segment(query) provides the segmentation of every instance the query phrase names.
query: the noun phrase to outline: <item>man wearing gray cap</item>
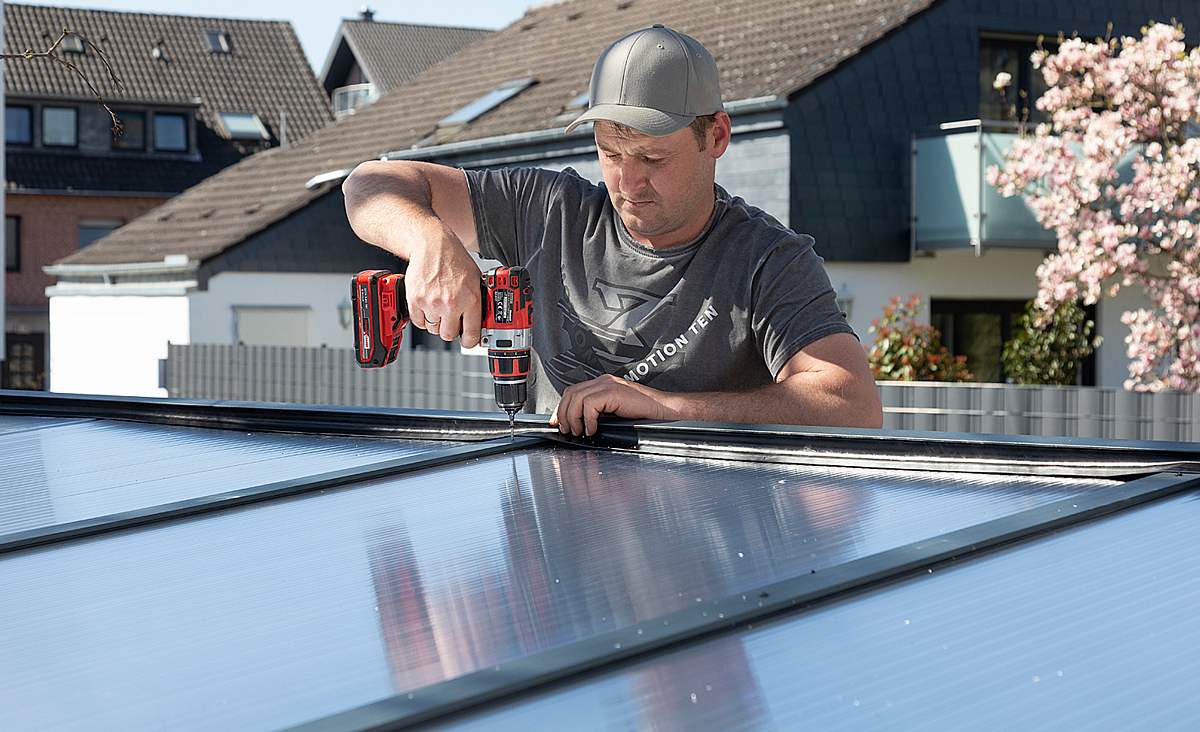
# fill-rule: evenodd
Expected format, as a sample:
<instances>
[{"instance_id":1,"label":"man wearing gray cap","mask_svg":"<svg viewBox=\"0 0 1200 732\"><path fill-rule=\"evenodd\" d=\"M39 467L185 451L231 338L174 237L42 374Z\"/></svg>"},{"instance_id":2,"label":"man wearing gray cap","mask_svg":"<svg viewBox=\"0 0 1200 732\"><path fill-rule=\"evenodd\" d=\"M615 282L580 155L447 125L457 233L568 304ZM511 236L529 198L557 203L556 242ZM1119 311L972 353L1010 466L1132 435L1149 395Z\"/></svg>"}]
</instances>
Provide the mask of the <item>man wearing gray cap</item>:
<instances>
[{"instance_id":1,"label":"man wearing gray cap","mask_svg":"<svg viewBox=\"0 0 1200 732\"><path fill-rule=\"evenodd\" d=\"M880 427L882 407L861 345L835 304L835 296L811 236L799 234L715 184L715 166L730 144L731 122L723 108L716 64L705 48L690 36L657 24L621 37L599 56L591 79L589 108L565 130L592 121L604 183L596 186L568 168L560 172L527 167L472 171L405 160L363 162L343 184L349 220L358 236L409 261L405 284L414 325L471 348L480 341L479 271L467 250L529 270L536 289L529 410L547 412L563 433L594 434L599 414L636 418Z\"/></svg>"}]
</instances>

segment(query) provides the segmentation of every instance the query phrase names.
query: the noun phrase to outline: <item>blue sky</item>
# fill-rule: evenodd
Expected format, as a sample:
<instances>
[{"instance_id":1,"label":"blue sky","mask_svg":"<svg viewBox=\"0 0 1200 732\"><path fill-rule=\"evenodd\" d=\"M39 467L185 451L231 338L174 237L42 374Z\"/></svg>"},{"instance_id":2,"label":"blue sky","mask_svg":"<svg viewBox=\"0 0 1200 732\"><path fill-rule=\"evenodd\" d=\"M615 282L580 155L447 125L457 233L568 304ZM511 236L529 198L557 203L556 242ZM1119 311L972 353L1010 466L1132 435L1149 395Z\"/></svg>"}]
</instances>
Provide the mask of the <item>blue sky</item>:
<instances>
[{"instance_id":1,"label":"blue sky","mask_svg":"<svg viewBox=\"0 0 1200 732\"><path fill-rule=\"evenodd\" d=\"M362 0L334 0L330 2L316 2L296 0L210 0L204 3L182 0L70 0L66 2L37 2L42 5L222 17L286 20L291 22L315 71L319 73L334 34L342 18L356 17L363 4ZM376 11L375 19L383 21L434 24L487 28L501 28L519 18L531 4L545 4L532 0L439 0L435 2L377 1L368 4Z\"/></svg>"}]
</instances>

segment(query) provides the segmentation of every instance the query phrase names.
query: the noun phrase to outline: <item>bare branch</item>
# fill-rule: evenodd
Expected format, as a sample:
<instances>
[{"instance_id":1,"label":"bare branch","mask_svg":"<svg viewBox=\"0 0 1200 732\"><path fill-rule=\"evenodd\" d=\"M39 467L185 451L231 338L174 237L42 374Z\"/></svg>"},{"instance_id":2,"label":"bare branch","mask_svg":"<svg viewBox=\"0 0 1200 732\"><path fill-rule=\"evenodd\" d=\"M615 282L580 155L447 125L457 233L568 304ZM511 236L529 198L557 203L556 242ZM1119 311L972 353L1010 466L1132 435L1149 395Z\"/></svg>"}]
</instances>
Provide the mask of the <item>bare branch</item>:
<instances>
[{"instance_id":1,"label":"bare branch","mask_svg":"<svg viewBox=\"0 0 1200 732\"><path fill-rule=\"evenodd\" d=\"M113 84L121 91L125 85L116 73L103 49L81 34L64 28L61 34L45 52L34 52L31 47L20 53L0 53L0 60L47 58L65 67L77 75L88 87L98 103L108 112L112 121L112 132L114 137L122 135L124 128L118 117L105 102L101 93L80 69L73 63L58 55L57 50L65 38L72 35L79 38L81 42L95 51Z\"/></svg>"}]
</instances>

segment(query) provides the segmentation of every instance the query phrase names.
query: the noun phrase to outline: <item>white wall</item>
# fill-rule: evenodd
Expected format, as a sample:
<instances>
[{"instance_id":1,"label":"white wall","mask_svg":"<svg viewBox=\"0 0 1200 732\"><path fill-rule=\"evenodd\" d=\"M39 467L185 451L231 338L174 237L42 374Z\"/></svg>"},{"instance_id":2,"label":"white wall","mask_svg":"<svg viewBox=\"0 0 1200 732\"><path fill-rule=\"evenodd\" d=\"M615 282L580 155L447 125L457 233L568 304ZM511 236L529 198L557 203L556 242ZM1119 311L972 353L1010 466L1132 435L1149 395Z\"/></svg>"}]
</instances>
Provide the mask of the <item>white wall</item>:
<instances>
[{"instance_id":1,"label":"white wall","mask_svg":"<svg viewBox=\"0 0 1200 732\"><path fill-rule=\"evenodd\" d=\"M167 396L166 390L158 388L158 360L167 357L167 342L188 343L188 299L183 296L76 296L58 295L50 297L50 390L58 392L139 396Z\"/></svg>"},{"instance_id":2,"label":"white wall","mask_svg":"<svg viewBox=\"0 0 1200 732\"><path fill-rule=\"evenodd\" d=\"M336 274L262 273L225 272L210 278L207 291L194 291L190 296L190 334L192 343L234 344L234 308L238 306L310 306L305 342L292 344L302 346L352 347L353 331L339 322L338 304L348 300L352 273Z\"/></svg>"},{"instance_id":3,"label":"white wall","mask_svg":"<svg viewBox=\"0 0 1200 732\"><path fill-rule=\"evenodd\" d=\"M936 298L971 299L1030 299L1036 295L1037 287L1035 272L1043 257L1041 250L991 249L978 258L972 251L940 251L931 257L918 257L903 263L826 262L825 266L835 291L845 283L853 299L850 322L862 341L868 345L874 337L868 331L872 320L881 316L883 307L894 296L921 295L923 305L922 321L929 323L929 300ZM1123 291L1114 301L1102 300L1098 308L1097 332L1106 339L1097 354L1097 385L1120 387L1127 375L1124 339L1129 330L1120 322L1120 313L1138 304L1138 295Z\"/></svg>"}]
</instances>

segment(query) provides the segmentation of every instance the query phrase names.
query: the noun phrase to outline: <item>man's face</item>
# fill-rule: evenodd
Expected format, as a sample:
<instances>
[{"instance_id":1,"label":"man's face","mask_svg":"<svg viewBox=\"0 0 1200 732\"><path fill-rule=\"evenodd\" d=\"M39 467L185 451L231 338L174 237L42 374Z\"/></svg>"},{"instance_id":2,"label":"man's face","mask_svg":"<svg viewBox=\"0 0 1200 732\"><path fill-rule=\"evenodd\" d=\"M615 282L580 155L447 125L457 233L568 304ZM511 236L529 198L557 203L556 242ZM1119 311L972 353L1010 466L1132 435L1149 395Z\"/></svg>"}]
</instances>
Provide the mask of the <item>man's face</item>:
<instances>
[{"instance_id":1,"label":"man's face","mask_svg":"<svg viewBox=\"0 0 1200 732\"><path fill-rule=\"evenodd\" d=\"M665 136L653 136L619 129L606 121L598 121L594 128L601 170L613 205L628 230L637 239L652 246L665 247L681 244L699 234L711 213L716 160L726 149L728 142L728 117L721 113L709 134L703 150L691 129L685 128Z\"/></svg>"}]
</instances>

